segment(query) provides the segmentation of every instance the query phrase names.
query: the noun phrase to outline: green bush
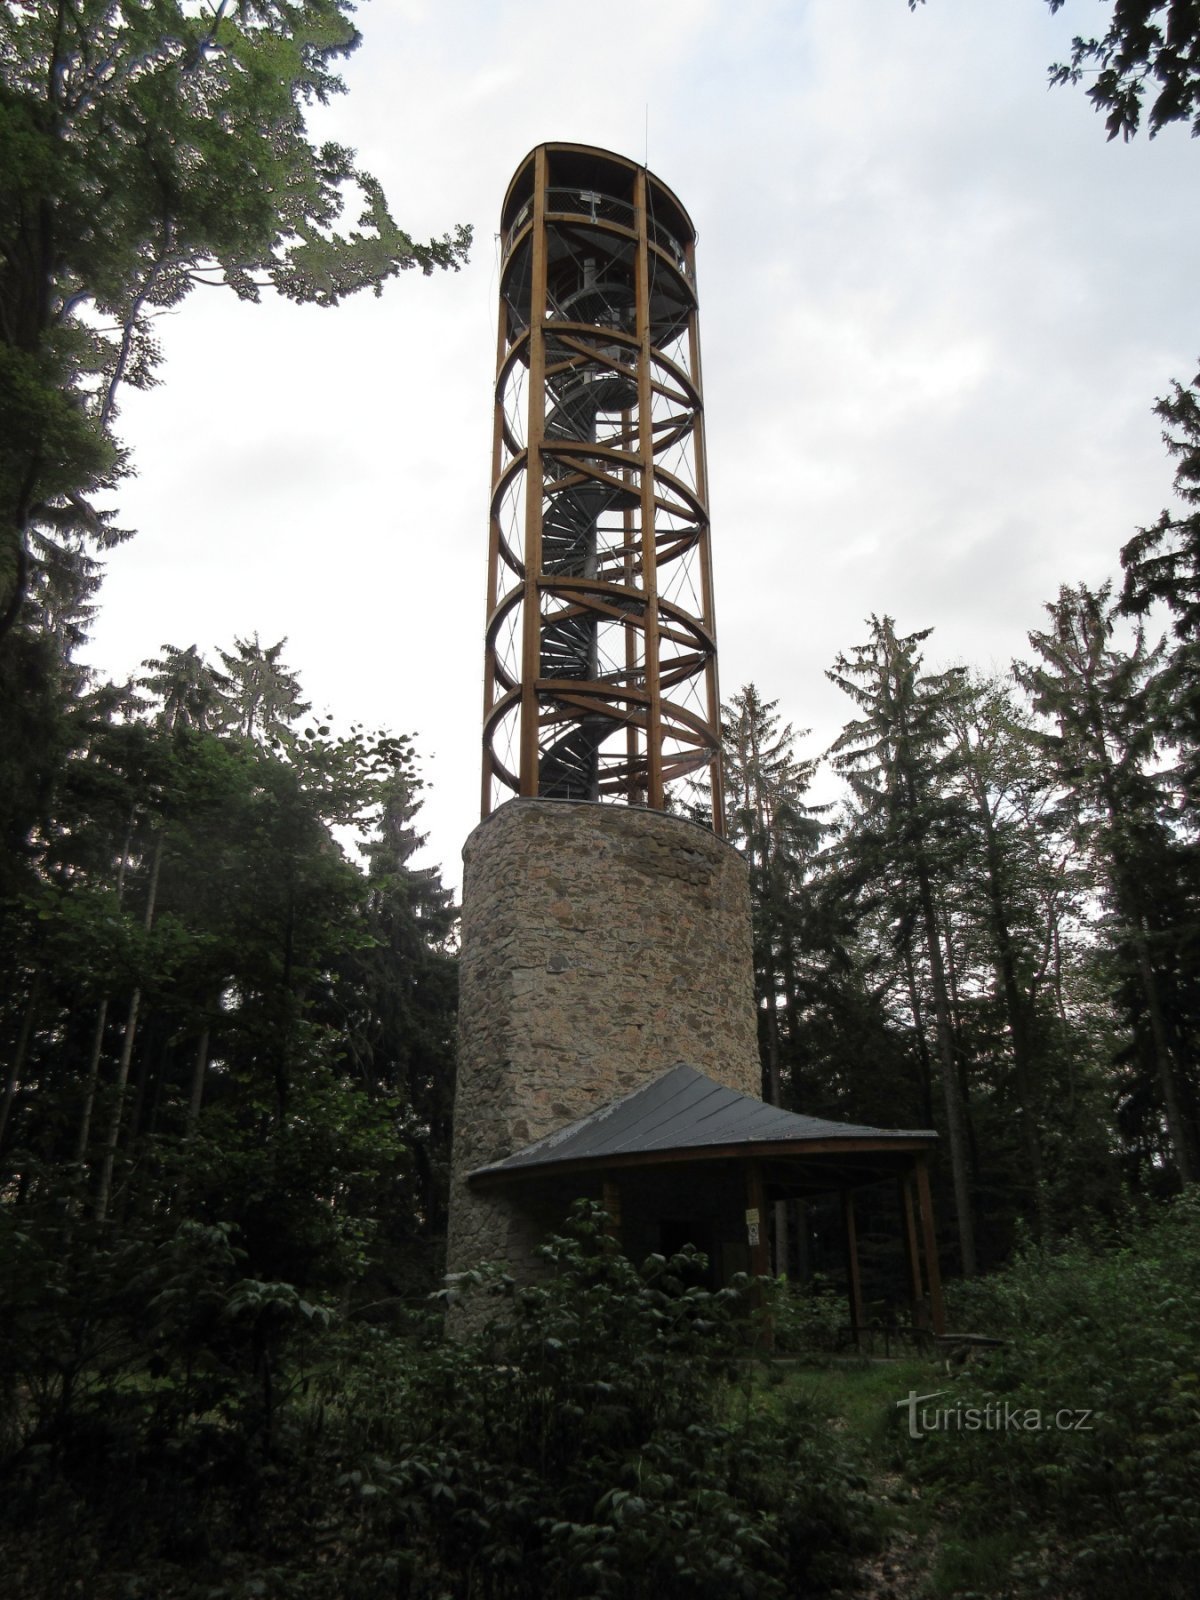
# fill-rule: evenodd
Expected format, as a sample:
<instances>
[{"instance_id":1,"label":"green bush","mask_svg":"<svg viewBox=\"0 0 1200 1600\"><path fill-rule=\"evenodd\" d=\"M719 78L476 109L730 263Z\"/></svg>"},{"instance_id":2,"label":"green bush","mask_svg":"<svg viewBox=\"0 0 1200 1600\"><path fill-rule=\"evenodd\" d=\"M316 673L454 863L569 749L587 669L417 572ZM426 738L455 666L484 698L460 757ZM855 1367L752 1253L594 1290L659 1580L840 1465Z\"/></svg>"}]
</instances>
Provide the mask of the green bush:
<instances>
[{"instance_id":1,"label":"green bush","mask_svg":"<svg viewBox=\"0 0 1200 1600\"><path fill-rule=\"evenodd\" d=\"M0 1251L18 1292L0 1320L0 1350L14 1373L0 1478L0 1524L12 1600L85 1590L96 1600L458 1600L508 1600L540 1593L564 1600L818 1595L843 1582L876 1534L871 1503L825 1426L799 1402L765 1413L751 1405L744 1357L754 1326L748 1282L714 1293L696 1286L694 1253L633 1267L610 1241L603 1214L585 1205L544 1249L546 1281L522 1288L494 1271L472 1275L489 1315L473 1337L447 1341L437 1313L398 1333L334 1320L286 1284L246 1279L230 1230L195 1226L115 1239L65 1218L60 1231L10 1233Z\"/></svg>"},{"instance_id":2,"label":"green bush","mask_svg":"<svg viewBox=\"0 0 1200 1600\"><path fill-rule=\"evenodd\" d=\"M586 1205L576 1209L568 1235L551 1239L541 1252L550 1274L535 1288L479 1274L475 1289L495 1294L498 1308L482 1330L466 1341L433 1346L415 1363L400 1408L405 1420L406 1447L373 1460L356 1487L366 1496L373 1533L403 1565L409 1588L390 1592L500 1600L541 1593L562 1597L778 1597L821 1592L848 1577L854 1554L871 1543L875 1526L868 1500L813 1415L797 1404L773 1419L754 1414L734 1383L747 1343L748 1282L713 1293L695 1285L695 1253L651 1258L639 1272L608 1238L603 1214Z\"/></svg>"},{"instance_id":3,"label":"green bush","mask_svg":"<svg viewBox=\"0 0 1200 1600\"><path fill-rule=\"evenodd\" d=\"M837 1350L844 1341L847 1318L846 1297L818 1277L809 1285L792 1284L780 1279L775 1286L771 1301L775 1349L779 1354L819 1358Z\"/></svg>"},{"instance_id":4,"label":"green bush","mask_svg":"<svg viewBox=\"0 0 1200 1600\"><path fill-rule=\"evenodd\" d=\"M930 1407L1009 1407L1025 1420L1036 1411L1043 1425L934 1431L910 1448L910 1470L938 1483L959 1509L959 1533L969 1542L1005 1529L1018 1535L1006 1586L986 1592L1085 1594L1096 1600L1122 1600L1136 1592L1163 1600L1192 1600L1200 1532L1200 1197L1191 1191L1153 1220L1106 1248L1075 1243L1055 1252L1028 1250L1011 1268L971 1288L973 1322L1007 1339L1006 1346L966 1369Z\"/></svg>"}]
</instances>

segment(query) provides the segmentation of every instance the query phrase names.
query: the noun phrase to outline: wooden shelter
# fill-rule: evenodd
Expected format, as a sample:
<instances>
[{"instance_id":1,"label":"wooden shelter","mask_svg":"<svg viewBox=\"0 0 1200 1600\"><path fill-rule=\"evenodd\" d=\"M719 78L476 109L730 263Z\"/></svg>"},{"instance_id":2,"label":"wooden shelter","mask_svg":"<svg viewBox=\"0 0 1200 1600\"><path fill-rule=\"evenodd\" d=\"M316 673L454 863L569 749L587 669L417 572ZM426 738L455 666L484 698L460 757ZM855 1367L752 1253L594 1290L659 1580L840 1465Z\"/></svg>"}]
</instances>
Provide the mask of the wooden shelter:
<instances>
[{"instance_id":1,"label":"wooden shelter","mask_svg":"<svg viewBox=\"0 0 1200 1600\"><path fill-rule=\"evenodd\" d=\"M475 1190L503 1188L510 1206L527 1213L531 1224L550 1228L569 1198L589 1192L602 1199L618 1229L624 1250L635 1256L692 1242L709 1255L716 1283L741 1270L760 1275L768 1272L767 1208L775 1201L835 1192L841 1195L851 1327L856 1339L865 1325L855 1210L855 1190L890 1179L899 1191L909 1295L915 1324L944 1333L944 1312L926 1159L938 1136L930 1130L893 1130L820 1119L785 1111L723 1085L687 1064L677 1064L645 1085L503 1159L473 1170L468 1181Z\"/></svg>"}]
</instances>

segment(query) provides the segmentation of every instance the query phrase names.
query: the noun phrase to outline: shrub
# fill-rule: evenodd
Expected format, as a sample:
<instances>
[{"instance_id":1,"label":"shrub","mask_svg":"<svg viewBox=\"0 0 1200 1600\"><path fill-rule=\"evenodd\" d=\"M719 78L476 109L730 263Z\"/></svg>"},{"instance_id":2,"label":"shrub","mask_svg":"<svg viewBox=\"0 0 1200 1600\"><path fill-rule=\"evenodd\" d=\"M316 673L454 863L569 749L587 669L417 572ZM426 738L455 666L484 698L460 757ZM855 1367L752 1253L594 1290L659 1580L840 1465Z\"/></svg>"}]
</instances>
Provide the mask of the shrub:
<instances>
[{"instance_id":1,"label":"shrub","mask_svg":"<svg viewBox=\"0 0 1200 1600\"><path fill-rule=\"evenodd\" d=\"M352 1485L366 1499L373 1543L392 1552L376 1570L403 1571L408 1588L380 1592L506 1600L538 1593L563 1597L779 1597L820 1592L847 1577L854 1553L871 1543L875 1522L861 1486L810 1413L795 1404L783 1417L754 1415L731 1382L746 1346L747 1282L713 1293L695 1285L695 1253L651 1258L640 1271L618 1253L596 1208L581 1205L566 1236L552 1238L542 1251L551 1275L536 1288L491 1279L499 1307L485 1328L468 1341L434 1345L415 1362L401 1407L408 1443L390 1457L375 1456Z\"/></svg>"},{"instance_id":2,"label":"shrub","mask_svg":"<svg viewBox=\"0 0 1200 1600\"><path fill-rule=\"evenodd\" d=\"M843 1341L847 1318L845 1297L818 1277L809 1285L790 1284L781 1279L775 1286L771 1302L775 1348L779 1354L819 1358L837 1350Z\"/></svg>"},{"instance_id":3,"label":"shrub","mask_svg":"<svg viewBox=\"0 0 1200 1600\"><path fill-rule=\"evenodd\" d=\"M1119 1600L1138 1591L1173 1600L1195 1595L1195 1557L1200 1544L1200 1332L1194 1310L1200 1296L1200 1195L1188 1192L1163 1213L1106 1250L1074 1243L1055 1252L1028 1250L1012 1267L972 1289L975 1319L1010 1342L966 1371L936 1403L940 1408L1003 1406L1040 1413L1042 1428L936 1432L921 1440L910 1454L911 1470L942 1485L959 1507L965 1536L980 1537L1002 1526L1023 1533L1009 1576L1014 1592L1076 1594ZM1087 1414L1082 1428L1060 1429L1054 1420L1059 1413Z\"/></svg>"},{"instance_id":4,"label":"shrub","mask_svg":"<svg viewBox=\"0 0 1200 1600\"><path fill-rule=\"evenodd\" d=\"M745 1281L715 1294L697 1286L694 1252L633 1267L608 1237L604 1215L586 1204L544 1249L547 1281L525 1288L493 1271L475 1275L492 1314L484 1328L461 1343L444 1339L438 1314L397 1333L330 1319L287 1284L249 1280L229 1229L196 1227L111 1238L66 1219L57 1235L8 1234L6 1262L19 1288L0 1321L0 1351L21 1375L9 1393L8 1448L0 1465L7 1593L16 1600L84 1590L99 1600L517 1600L536 1593L572 1600L817 1596L843 1581L875 1535L871 1503L828 1432L802 1404L753 1409L744 1379L753 1298Z\"/></svg>"}]
</instances>

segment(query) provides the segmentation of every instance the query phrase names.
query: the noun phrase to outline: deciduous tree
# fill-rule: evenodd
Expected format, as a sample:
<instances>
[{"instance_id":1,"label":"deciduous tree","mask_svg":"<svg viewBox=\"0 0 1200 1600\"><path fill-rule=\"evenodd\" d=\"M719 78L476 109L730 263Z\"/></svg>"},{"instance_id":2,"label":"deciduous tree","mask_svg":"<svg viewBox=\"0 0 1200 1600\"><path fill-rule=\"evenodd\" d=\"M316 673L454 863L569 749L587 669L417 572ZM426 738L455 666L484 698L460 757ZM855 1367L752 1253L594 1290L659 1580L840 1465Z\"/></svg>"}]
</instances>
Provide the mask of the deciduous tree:
<instances>
[{"instance_id":1,"label":"deciduous tree","mask_svg":"<svg viewBox=\"0 0 1200 1600\"><path fill-rule=\"evenodd\" d=\"M268 286L289 299L326 306L409 268L457 267L466 255L469 229L419 245L395 224L380 186L343 145L310 138L305 111L344 89L334 66L359 43L350 0L155 0L152 5L103 0L20 0L0 10L0 636L14 623L28 584L31 529L104 547L123 536L95 499L128 469L113 427L120 385L153 385L159 354L152 321L202 283L221 283L252 301ZM360 211L350 228L338 229L348 196L357 194Z\"/></svg>"}]
</instances>

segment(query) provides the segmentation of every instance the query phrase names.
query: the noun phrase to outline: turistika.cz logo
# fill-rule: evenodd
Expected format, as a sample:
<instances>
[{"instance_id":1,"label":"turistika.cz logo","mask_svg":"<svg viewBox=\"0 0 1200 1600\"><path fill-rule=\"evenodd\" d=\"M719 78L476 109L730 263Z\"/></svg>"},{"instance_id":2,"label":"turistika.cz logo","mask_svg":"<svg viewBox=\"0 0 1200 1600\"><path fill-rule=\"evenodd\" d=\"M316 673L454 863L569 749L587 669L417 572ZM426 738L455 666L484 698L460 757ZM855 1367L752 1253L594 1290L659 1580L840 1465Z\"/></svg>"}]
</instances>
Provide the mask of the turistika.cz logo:
<instances>
[{"instance_id":1,"label":"turistika.cz logo","mask_svg":"<svg viewBox=\"0 0 1200 1600\"><path fill-rule=\"evenodd\" d=\"M982 1406L967 1405L961 1401L945 1406L928 1406L927 1402L936 1401L952 1391L942 1390L922 1395L910 1390L907 1398L896 1402L897 1409L908 1409L908 1435L915 1439L934 1432L977 1432L1000 1433L1055 1431L1093 1431L1092 1419L1092 1409L1066 1408L1048 1411L1011 1402L990 1402Z\"/></svg>"}]
</instances>

